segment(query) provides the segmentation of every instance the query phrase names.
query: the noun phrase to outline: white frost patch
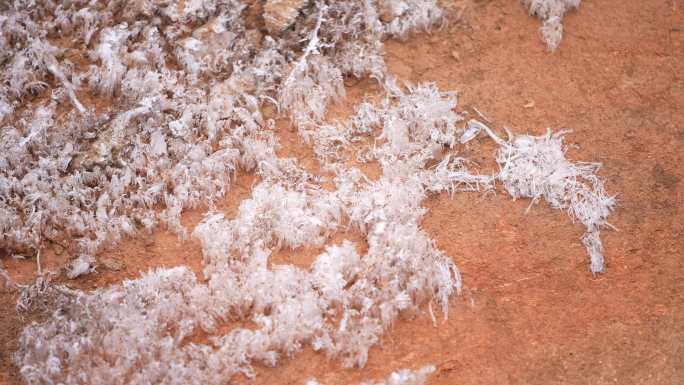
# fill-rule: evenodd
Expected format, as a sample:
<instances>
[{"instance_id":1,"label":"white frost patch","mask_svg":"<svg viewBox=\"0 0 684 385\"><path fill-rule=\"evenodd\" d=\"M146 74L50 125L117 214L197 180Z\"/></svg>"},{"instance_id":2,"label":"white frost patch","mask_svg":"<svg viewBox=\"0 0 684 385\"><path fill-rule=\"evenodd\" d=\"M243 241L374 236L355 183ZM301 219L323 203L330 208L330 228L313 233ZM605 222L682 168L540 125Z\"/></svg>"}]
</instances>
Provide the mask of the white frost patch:
<instances>
[{"instance_id":1,"label":"white frost patch","mask_svg":"<svg viewBox=\"0 0 684 385\"><path fill-rule=\"evenodd\" d=\"M540 30L543 40L546 42L548 50L552 52L556 50L563 36L563 30L562 19L566 12L579 7L581 0L522 0L524 5L528 8L530 15L536 16L542 20L543 24Z\"/></svg>"},{"instance_id":2,"label":"white frost patch","mask_svg":"<svg viewBox=\"0 0 684 385\"><path fill-rule=\"evenodd\" d=\"M394 372L385 380L377 382L376 381L364 382L360 385L423 385L429 375L433 373L436 369L433 365L428 365L417 370L403 369ZM323 385L315 379L311 379L306 382L306 385Z\"/></svg>"},{"instance_id":3,"label":"white frost patch","mask_svg":"<svg viewBox=\"0 0 684 385\"><path fill-rule=\"evenodd\" d=\"M615 206L615 198L605 193L603 181L594 174L601 167L600 163L571 162L566 159L563 139L566 132L562 131L552 134L550 130L545 136L516 135L508 143L495 138L501 145L496 159L501 168L498 178L513 198L531 198L533 204L543 197L552 207L567 211L570 216L577 219L588 229L582 240L591 258L591 270L595 273L603 271L603 248L599 237L600 229L604 227L611 227L606 219Z\"/></svg>"},{"instance_id":4,"label":"white frost patch","mask_svg":"<svg viewBox=\"0 0 684 385\"><path fill-rule=\"evenodd\" d=\"M403 369L392 373L385 381L377 382L365 382L360 385L423 385L429 375L433 373L436 369L434 365L428 365L417 370Z\"/></svg>"}]
</instances>

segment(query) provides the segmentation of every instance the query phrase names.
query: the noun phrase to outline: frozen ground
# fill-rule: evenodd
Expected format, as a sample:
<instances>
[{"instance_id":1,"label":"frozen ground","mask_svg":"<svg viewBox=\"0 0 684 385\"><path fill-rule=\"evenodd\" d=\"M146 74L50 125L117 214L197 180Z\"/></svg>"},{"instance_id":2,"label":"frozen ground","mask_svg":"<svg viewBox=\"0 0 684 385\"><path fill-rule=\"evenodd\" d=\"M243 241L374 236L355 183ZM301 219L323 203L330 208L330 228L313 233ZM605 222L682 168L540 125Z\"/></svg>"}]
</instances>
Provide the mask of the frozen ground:
<instances>
[{"instance_id":1,"label":"frozen ground","mask_svg":"<svg viewBox=\"0 0 684 385\"><path fill-rule=\"evenodd\" d=\"M430 195L422 204L428 209L420 226L461 269L465 286L462 295L452 297L448 321L434 327L426 309L401 315L377 346L371 349L365 369L344 370L339 362L307 349L293 359L281 362L274 370L256 365L257 383L303 383L313 376L326 385L384 378L398 368L435 364L436 370L427 383L547 383L552 382L591 383L627 382L676 383L682 376L682 346L681 259L682 188L678 149L682 142L682 81L681 4L669 2L625 2L616 8L584 1L580 11L565 16L566 37L555 55L546 54L536 35L539 25L517 4L494 2L465 2L461 19L443 31L411 38L408 42L387 41L385 49L389 72L415 83L436 81L441 90L461 90L459 108L471 112L474 106L492 121L491 127L508 126L516 132L544 135L546 127L574 129L566 140L579 146L570 150L569 158L603 162L608 191L619 192L620 208L610 220L620 232L604 232L607 272L595 278L588 272L586 252L578 240L584 230L542 203L526 212L529 200L511 202L504 192L482 195ZM191 239L183 243L165 231L156 230L149 236L141 235L97 256L121 262L65 284L88 289L135 277L150 267L188 265L199 274L202 269L202 246ZM282 145L277 155L295 157L310 173L324 173L313 149L301 143L286 121L278 121L275 132ZM346 119L365 95L378 101L383 91L372 81L345 80L347 99L328 110L326 121ZM27 320L14 314L14 296L3 293L3 344L3 362L12 381L19 381L6 353L17 349L17 337ZM250 196L255 176L240 172L233 188L216 205L228 217L236 217L238 204ZM496 170L492 158L498 146L481 139L463 151L482 170ZM269 262L308 267L322 248L306 247L295 252L280 250ZM34 276L35 260L20 261L4 258L6 268L17 281L27 282ZM365 253L366 237L352 229L337 233L330 243L349 239L360 245L358 252ZM66 256L48 248L42 257L44 269L59 269ZM202 208L185 212L180 221L191 230L202 218ZM372 163L361 168L372 179L379 179L381 171ZM207 337L201 334L194 337L200 343ZM221 325L227 331L235 325Z\"/></svg>"}]
</instances>

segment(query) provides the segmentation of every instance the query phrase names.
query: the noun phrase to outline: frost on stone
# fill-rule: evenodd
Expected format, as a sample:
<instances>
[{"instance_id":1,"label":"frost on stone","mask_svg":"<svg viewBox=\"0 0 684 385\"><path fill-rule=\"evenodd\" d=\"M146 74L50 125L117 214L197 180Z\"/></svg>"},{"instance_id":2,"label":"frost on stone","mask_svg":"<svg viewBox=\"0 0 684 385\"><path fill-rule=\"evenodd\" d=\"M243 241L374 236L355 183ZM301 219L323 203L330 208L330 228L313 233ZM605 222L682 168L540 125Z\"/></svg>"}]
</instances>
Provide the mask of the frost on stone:
<instances>
[{"instance_id":1,"label":"frost on stone","mask_svg":"<svg viewBox=\"0 0 684 385\"><path fill-rule=\"evenodd\" d=\"M563 30L562 19L566 12L579 7L581 0L522 0L523 4L528 8L530 14L537 17L542 20L543 24L540 30L541 36L550 52L554 52L560 43L563 35Z\"/></svg>"},{"instance_id":2,"label":"frost on stone","mask_svg":"<svg viewBox=\"0 0 684 385\"><path fill-rule=\"evenodd\" d=\"M33 48L36 53L48 72L54 76L63 86L73 106L82 114L86 112L84 107L77 98L75 92L75 88L68 79L54 55L59 51L57 48L47 43L36 41Z\"/></svg>"},{"instance_id":3,"label":"frost on stone","mask_svg":"<svg viewBox=\"0 0 684 385\"><path fill-rule=\"evenodd\" d=\"M234 64L247 59L250 51L248 39L245 38L243 22L240 16L240 12L243 7L235 2L234 7L228 12L224 12L210 19L203 25L193 31L192 35L180 40L174 52L177 60L182 64L188 73L195 75L202 73L209 73L218 74L233 71Z\"/></svg>"},{"instance_id":4,"label":"frost on stone","mask_svg":"<svg viewBox=\"0 0 684 385\"><path fill-rule=\"evenodd\" d=\"M472 119L467 122L466 129L462 134L459 140L460 144L464 144L474 139L479 135L482 130L487 128L483 123L475 119Z\"/></svg>"},{"instance_id":5,"label":"frost on stone","mask_svg":"<svg viewBox=\"0 0 684 385\"><path fill-rule=\"evenodd\" d=\"M308 0L267 0L264 6L264 11L263 16L266 27L270 32L276 34L281 32L293 24L300 11L308 2Z\"/></svg>"},{"instance_id":6,"label":"frost on stone","mask_svg":"<svg viewBox=\"0 0 684 385\"><path fill-rule=\"evenodd\" d=\"M191 379L192 367L172 369L168 365L172 358L194 353L192 347L181 349L182 339L197 327L210 329L214 326L212 314L207 312L208 308L199 307L207 290L198 287L194 276L186 267L152 272L140 280L124 282L123 286L118 286L89 294L77 293L69 299L45 326L35 324L28 326L20 341L23 348L17 353L17 358L24 362L20 372L29 384L42 383L59 383L86 384L162 382L166 371L174 373L178 384Z\"/></svg>"},{"instance_id":7,"label":"frost on stone","mask_svg":"<svg viewBox=\"0 0 684 385\"><path fill-rule=\"evenodd\" d=\"M275 249L286 248L296 248L306 245L321 246L328 235L335 231L341 220L342 209L336 196L324 190L303 186L288 187L280 183L265 181L254 187L251 198L241 203L237 218L231 221L225 220L222 214L210 214L195 230L193 235L202 241L204 256L212 259L212 263L219 261L224 262L234 252L242 256L260 247L267 247Z\"/></svg>"},{"instance_id":8,"label":"frost on stone","mask_svg":"<svg viewBox=\"0 0 684 385\"><path fill-rule=\"evenodd\" d=\"M294 121L304 127L308 121L322 121L327 107L333 100L342 99L345 95L342 73L325 59L318 57L301 62L303 67L296 67L286 80L279 98L281 107L291 113Z\"/></svg>"},{"instance_id":9,"label":"frost on stone","mask_svg":"<svg viewBox=\"0 0 684 385\"><path fill-rule=\"evenodd\" d=\"M433 27L441 25L444 21L443 11L438 5L436 0L380 0L378 4L380 12L380 18L385 24L386 32L391 36L397 37L401 39L406 39L411 32L416 30L426 32L430 31Z\"/></svg>"},{"instance_id":10,"label":"frost on stone","mask_svg":"<svg viewBox=\"0 0 684 385\"><path fill-rule=\"evenodd\" d=\"M16 309L20 314L26 313L48 315L52 313L55 308L59 308L65 306L72 301L73 297L79 295L79 291L72 290L63 286L52 283L53 274L45 272L37 275L34 281L28 285L14 284L14 288L19 290L19 297L17 298Z\"/></svg>"},{"instance_id":11,"label":"frost on stone","mask_svg":"<svg viewBox=\"0 0 684 385\"><path fill-rule=\"evenodd\" d=\"M67 278L73 279L81 275L86 274L92 271L93 259L87 255L81 255L70 263L67 267Z\"/></svg>"}]
</instances>

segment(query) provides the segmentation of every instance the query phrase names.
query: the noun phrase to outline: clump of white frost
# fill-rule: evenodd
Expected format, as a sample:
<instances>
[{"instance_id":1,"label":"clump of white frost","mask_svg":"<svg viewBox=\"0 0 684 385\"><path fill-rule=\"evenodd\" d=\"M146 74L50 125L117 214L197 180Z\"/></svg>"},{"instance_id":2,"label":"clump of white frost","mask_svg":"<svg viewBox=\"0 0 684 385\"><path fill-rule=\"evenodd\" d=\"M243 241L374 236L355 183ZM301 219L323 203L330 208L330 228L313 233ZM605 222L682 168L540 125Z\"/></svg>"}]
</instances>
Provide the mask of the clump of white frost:
<instances>
[{"instance_id":1,"label":"clump of white frost","mask_svg":"<svg viewBox=\"0 0 684 385\"><path fill-rule=\"evenodd\" d=\"M591 258L591 271L595 273L602 272L604 268L603 249L599 235L602 228L612 226L606 221L615 204L615 198L606 194L603 181L594 174L601 167L600 163L571 162L566 159L563 141L566 131L560 131L554 134L549 130L545 136L515 135L507 142L501 140L485 127L488 132L500 145L496 159L501 168L497 177L503 184L509 194L514 198L532 198L532 204L542 198L555 208L567 211L570 216L580 221L588 229L582 239Z\"/></svg>"},{"instance_id":2,"label":"clump of white frost","mask_svg":"<svg viewBox=\"0 0 684 385\"><path fill-rule=\"evenodd\" d=\"M267 247L275 249L286 248L296 248L306 245L321 246L330 234L334 232L340 224L342 213L341 204L334 193L312 186L298 186L291 188L280 183L265 181L255 186L251 198L241 202L237 218L230 221L225 220L222 214L212 214L196 227L193 235L202 240L204 255L212 259L212 263L224 263L234 252L238 255L245 255L260 247Z\"/></svg>"},{"instance_id":3,"label":"clump of white frost","mask_svg":"<svg viewBox=\"0 0 684 385\"><path fill-rule=\"evenodd\" d=\"M402 39L406 39L411 31L417 30L427 32L444 22L443 10L438 5L436 0L380 0L379 5L381 18L387 22L385 28L388 35Z\"/></svg>"},{"instance_id":4,"label":"clump of white frost","mask_svg":"<svg viewBox=\"0 0 684 385\"><path fill-rule=\"evenodd\" d=\"M240 38L240 35L245 33L241 17L241 11L245 6L236 2L233 8L220 13L205 24L193 31L192 35L179 41L174 52L176 58L184 67L189 74L195 76L201 73L211 73L218 74L233 71L234 65L247 57L250 49L249 39Z\"/></svg>"},{"instance_id":5,"label":"clump of white frost","mask_svg":"<svg viewBox=\"0 0 684 385\"><path fill-rule=\"evenodd\" d=\"M522 0L524 5L528 8L530 15L536 16L544 22L540 30L542 38L546 43L548 50L551 52L555 51L560 43L563 35L563 30L562 19L566 12L579 7L581 0Z\"/></svg>"},{"instance_id":6,"label":"clump of white frost","mask_svg":"<svg viewBox=\"0 0 684 385\"><path fill-rule=\"evenodd\" d=\"M423 385L429 375L433 373L436 369L434 365L428 365L416 370L404 369L393 372L385 381L377 382L365 382L360 385Z\"/></svg>"},{"instance_id":7,"label":"clump of white frost","mask_svg":"<svg viewBox=\"0 0 684 385\"><path fill-rule=\"evenodd\" d=\"M344 149L346 145L362 138L371 136L375 129L381 132L375 140L384 144L373 148L364 160L377 159L388 161L414 156L420 154L419 158L425 161L434 157L443 148L452 148L456 143L457 124L463 118L452 110L457 106L457 96L455 92L442 92L433 84L424 84L417 86L411 86L405 91L396 85L393 78L388 78L385 84L388 88L389 94L386 99L376 106L366 102L359 105L355 114L347 122L320 125L310 135L313 140L315 152L324 163L331 164L341 161L345 158Z\"/></svg>"},{"instance_id":8,"label":"clump of white frost","mask_svg":"<svg viewBox=\"0 0 684 385\"><path fill-rule=\"evenodd\" d=\"M382 40L387 37L407 38L410 33L416 31L427 31L443 22L443 13L434 0L415 0L396 2L381 2L376 9L374 2L366 1L337 1L315 3L315 13L311 12L305 21L311 24L310 30L302 29L306 43L301 54L294 63L283 83L278 99L282 107L291 114L293 121L304 139L310 139L311 133L322 121L327 105L345 95L341 75L352 75L358 77L368 75L384 83L386 75L386 68L382 54ZM378 8L387 16L379 16Z\"/></svg>"},{"instance_id":9,"label":"clump of white frost","mask_svg":"<svg viewBox=\"0 0 684 385\"><path fill-rule=\"evenodd\" d=\"M416 370L402 369L394 372L385 380L377 382L374 381L361 383L361 385L423 385L425 382L428 376L434 372L436 368L432 365L428 365ZM323 385L315 379L311 379L306 382L306 385Z\"/></svg>"},{"instance_id":10,"label":"clump of white frost","mask_svg":"<svg viewBox=\"0 0 684 385\"><path fill-rule=\"evenodd\" d=\"M208 288L198 285L194 276L186 267L152 272L138 280L124 282L123 286L118 286L88 294L77 292L69 298L45 325L33 324L26 328L20 340L21 348L15 357L22 363L21 374L29 384L50 384L65 383L76 384L137 383L191 383L199 373L189 366L182 368L170 366L172 362L182 362L187 358L204 353L192 344L183 347L185 338L198 328L210 330L216 325L210 302L206 300Z\"/></svg>"},{"instance_id":11,"label":"clump of white frost","mask_svg":"<svg viewBox=\"0 0 684 385\"><path fill-rule=\"evenodd\" d=\"M100 34L100 41L92 53L93 59L101 61L103 67L101 71L93 72L94 79L92 81L97 84L98 90L103 94L107 96L112 96L117 89L123 77L126 70L126 65L122 62L123 56L127 51L127 41L131 35L126 22L119 25L103 29Z\"/></svg>"}]
</instances>

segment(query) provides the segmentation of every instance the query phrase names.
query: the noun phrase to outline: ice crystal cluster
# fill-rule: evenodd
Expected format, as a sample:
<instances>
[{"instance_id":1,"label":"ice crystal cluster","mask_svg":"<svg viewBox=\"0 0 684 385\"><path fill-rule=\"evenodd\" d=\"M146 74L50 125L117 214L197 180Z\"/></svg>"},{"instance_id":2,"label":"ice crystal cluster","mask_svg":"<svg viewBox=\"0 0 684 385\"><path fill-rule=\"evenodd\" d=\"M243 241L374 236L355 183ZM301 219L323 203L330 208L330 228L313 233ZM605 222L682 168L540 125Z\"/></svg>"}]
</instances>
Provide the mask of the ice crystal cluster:
<instances>
[{"instance_id":1,"label":"ice crystal cluster","mask_svg":"<svg viewBox=\"0 0 684 385\"><path fill-rule=\"evenodd\" d=\"M75 292L46 323L30 325L23 334L17 360L28 383L111 383L113 378L122 383L220 383L237 374L253 376L252 363L276 365L282 357L291 357L307 344L350 367L364 367L370 348L378 342L400 313L426 304L436 321L433 304L447 317L449 296L461 289L460 273L450 258L441 252L418 225L425 210L420 206L428 191L488 188L492 178L471 175L462 162L445 160L439 167L426 168L427 161L435 159L438 147L454 142L459 116L450 110L455 104L454 94L440 93L434 86L421 86L407 94L393 95L378 109L362 108L360 112L378 117L368 122L355 117L357 124L385 125L392 140L384 140L374 155L383 160L384 174L377 182L365 179L358 169L341 170L335 180L336 188L332 191L320 188L312 177L290 160L277 158L273 153L263 152L256 171L262 181L254 187L251 197L241 203L235 219L227 219L220 213L209 213L192 234L202 242L205 260L204 283L185 267L152 271L140 279L89 294ZM369 249L362 256L349 240L326 248L307 269L286 265L269 265L269 256L281 247L297 250L304 245L320 245L342 226L355 226L365 235ZM212 335L208 343L197 343L191 338L201 331ZM404 383L415 375L402 372L388 383ZM228 333L216 336L218 324L236 323Z\"/></svg>"},{"instance_id":2,"label":"ice crystal cluster","mask_svg":"<svg viewBox=\"0 0 684 385\"><path fill-rule=\"evenodd\" d=\"M582 240L591 259L591 270L595 273L603 271L604 265L602 244L599 235L601 228L610 226L607 219L615 204L615 199L605 193L603 183L594 173L602 166L597 163L571 163L565 157L565 150L563 146L563 138L566 132L560 131L554 134L549 131L546 135L536 137L527 135L516 135L512 140L501 147L496 159L501 167L498 177L512 198L531 198L534 202L543 198L553 207L567 211L570 216L580 221L587 229Z\"/></svg>"},{"instance_id":3,"label":"ice crystal cluster","mask_svg":"<svg viewBox=\"0 0 684 385\"><path fill-rule=\"evenodd\" d=\"M404 369L393 372L386 380L378 382L365 382L360 385L423 385L429 375L433 373L436 369L433 365L428 365L414 371L408 369Z\"/></svg>"},{"instance_id":4,"label":"ice crystal cluster","mask_svg":"<svg viewBox=\"0 0 684 385\"><path fill-rule=\"evenodd\" d=\"M530 14L537 17L542 20L542 26L540 29L541 37L547 45L548 50L551 52L555 51L560 43L563 35L563 30L562 19L566 12L579 7L581 0L522 0L523 4L528 8Z\"/></svg>"},{"instance_id":5,"label":"ice crystal cluster","mask_svg":"<svg viewBox=\"0 0 684 385\"><path fill-rule=\"evenodd\" d=\"M139 231L149 231L160 224L183 236L186 232L178 218L183 209L210 204L225 193L237 168L253 170L263 149L273 144L265 127L271 127L273 116L261 114L265 106L289 114L303 130L321 119L330 100L344 95L343 76L384 76L385 66L382 57L382 38L439 23L441 14L433 1L413 1L410 8L403 7L387 24L380 21L372 1L336 1L307 3L300 8L292 26L278 34L265 34L255 25L245 25L245 6L236 0L188 1L94 1L76 0L65 3L46 1L21 1L5 5L0 16L0 77L0 122L3 126L0 159L0 247L20 255L33 255L47 242L60 244L79 257L72 269L72 277L89 270L94 256L99 250Z\"/></svg>"},{"instance_id":6,"label":"ice crystal cluster","mask_svg":"<svg viewBox=\"0 0 684 385\"><path fill-rule=\"evenodd\" d=\"M448 299L462 288L459 270L419 226L426 209L421 204L428 194L493 191L500 182L511 196L546 200L553 206L568 211L588 228L584 239L596 273L603 267L599 234L613 205L592 165L567 161L560 134L537 137L521 135L502 140L487 126L456 113L457 95L430 84L399 84L385 69L382 41L441 26L444 16L434 0L264 1L262 26L247 16L255 5L234 0L187 1L72 1L60 3L25 0L4 7L1 17L0 147L0 248L19 254L36 254L48 242L60 244L76 257L66 273L70 278L92 271L97 253L126 237L161 225L183 237L193 236L201 243L204 256L202 278L185 267L152 270L138 279L88 293L50 284L43 276L24 289L17 308L24 312L40 306L53 313L44 323L33 323L23 331L15 360L28 384L110 384L115 383L224 384L236 375L255 376L253 364L273 366L308 346L349 367L364 367L370 351L402 313L426 310L433 319L448 317ZM371 77L381 85L385 96L378 103L362 102L345 122L325 122L326 107L345 94L344 77ZM310 143L326 175L310 175L295 159L278 157L275 117L287 117L303 141ZM494 175L481 175L458 153L484 130L500 147L495 157L502 170ZM227 192L236 172L255 173L257 182L232 219L215 209L214 202ZM294 254L311 245L322 250L309 267L273 264L270 257L281 248ZM434 367L403 371L392 374L385 384L421 384ZM207 216L193 229L185 229L179 218L184 209L207 206ZM347 240L330 245L331 236L350 227L363 234L366 248ZM378 162L383 175L371 181L353 163ZM13 284L2 269L3 285ZM373 142L357 148L352 143Z\"/></svg>"}]
</instances>

